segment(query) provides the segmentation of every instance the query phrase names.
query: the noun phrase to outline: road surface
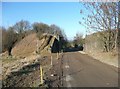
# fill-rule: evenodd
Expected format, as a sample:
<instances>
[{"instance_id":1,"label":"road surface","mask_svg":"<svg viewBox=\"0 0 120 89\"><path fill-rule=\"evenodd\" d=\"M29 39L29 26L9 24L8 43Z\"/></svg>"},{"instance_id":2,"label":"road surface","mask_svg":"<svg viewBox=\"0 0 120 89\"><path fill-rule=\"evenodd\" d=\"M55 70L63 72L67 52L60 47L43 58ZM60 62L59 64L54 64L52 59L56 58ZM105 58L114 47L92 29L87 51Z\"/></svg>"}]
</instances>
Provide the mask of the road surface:
<instances>
[{"instance_id":1,"label":"road surface","mask_svg":"<svg viewBox=\"0 0 120 89\"><path fill-rule=\"evenodd\" d=\"M62 82L63 80L63 87L118 87L118 72L117 68L114 67L103 63L97 60L96 60L89 56L85 54L83 54L76 52L66 52L68 53L64 53L63 56L62 60L63 66L63 77Z\"/></svg>"}]
</instances>

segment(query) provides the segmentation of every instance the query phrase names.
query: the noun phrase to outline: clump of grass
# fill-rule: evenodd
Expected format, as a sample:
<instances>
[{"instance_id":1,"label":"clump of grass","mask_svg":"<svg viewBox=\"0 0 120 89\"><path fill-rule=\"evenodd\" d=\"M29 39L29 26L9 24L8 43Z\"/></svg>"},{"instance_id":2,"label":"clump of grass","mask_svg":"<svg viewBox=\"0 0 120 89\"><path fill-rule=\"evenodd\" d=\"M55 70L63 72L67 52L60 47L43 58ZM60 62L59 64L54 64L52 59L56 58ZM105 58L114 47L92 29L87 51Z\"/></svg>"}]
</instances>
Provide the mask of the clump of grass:
<instances>
[{"instance_id":1,"label":"clump of grass","mask_svg":"<svg viewBox=\"0 0 120 89\"><path fill-rule=\"evenodd\" d=\"M7 63L12 62L18 59L12 56L8 56L6 57L0 57L2 58L2 62L3 62Z\"/></svg>"}]
</instances>

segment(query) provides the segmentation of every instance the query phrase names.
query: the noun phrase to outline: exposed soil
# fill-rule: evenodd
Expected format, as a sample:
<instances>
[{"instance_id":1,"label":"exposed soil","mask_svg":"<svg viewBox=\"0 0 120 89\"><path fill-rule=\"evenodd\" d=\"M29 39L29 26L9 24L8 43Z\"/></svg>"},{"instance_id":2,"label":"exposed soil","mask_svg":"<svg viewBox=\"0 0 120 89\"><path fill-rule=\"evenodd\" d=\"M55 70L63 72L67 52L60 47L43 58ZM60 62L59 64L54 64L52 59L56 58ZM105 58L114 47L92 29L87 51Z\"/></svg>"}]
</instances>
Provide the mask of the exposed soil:
<instances>
[{"instance_id":1,"label":"exposed soil","mask_svg":"<svg viewBox=\"0 0 120 89\"><path fill-rule=\"evenodd\" d=\"M38 62L25 66L18 71L16 72L11 72L10 75L9 74L5 80L3 80L3 87L28 87L32 85L34 81L34 80L39 79L39 72L40 74L39 68L40 64L41 63Z\"/></svg>"},{"instance_id":2,"label":"exposed soil","mask_svg":"<svg viewBox=\"0 0 120 89\"><path fill-rule=\"evenodd\" d=\"M23 67L19 70L15 72L11 72L10 75L7 76L6 79L3 79L3 87L41 87L40 84L40 65L43 67L44 83L42 86L43 87L49 88L52 87L60 87L62 86L61 79L62 72L60 71L62 71L61 66L61 60L62 54L59 59L55 59L57 58L53 57L53 64L51 67L50 62L51 64L50 56L44 56L44 57L40 59L41 58L35 59L38 61L35 61L32 63Z\"/></svg>"}]
</instances>

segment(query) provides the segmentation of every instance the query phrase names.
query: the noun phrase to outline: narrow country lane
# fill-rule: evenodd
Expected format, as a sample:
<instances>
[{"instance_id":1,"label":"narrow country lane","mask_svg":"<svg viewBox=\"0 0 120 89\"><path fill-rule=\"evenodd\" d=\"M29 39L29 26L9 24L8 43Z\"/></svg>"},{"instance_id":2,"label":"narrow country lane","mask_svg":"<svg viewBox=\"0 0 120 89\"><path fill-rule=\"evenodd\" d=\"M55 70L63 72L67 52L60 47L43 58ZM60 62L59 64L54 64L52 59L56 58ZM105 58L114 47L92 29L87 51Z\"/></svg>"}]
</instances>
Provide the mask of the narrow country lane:
<instances>
[{"instance_id":1,"label":"narrow country lane","mask_svg":"<svg viewBox=\"0 0 120 89\"><path fill-rule=\"evenodd\" d=\"M66 52L68 53L64 53L63 57L62 61L63 59L63 86L66 87L118 87L118 72L117 68L114 67L103 63L97 60L96 60L89 56L85 54L83 54L76 52Z\"/></svg>"}]
</instances>

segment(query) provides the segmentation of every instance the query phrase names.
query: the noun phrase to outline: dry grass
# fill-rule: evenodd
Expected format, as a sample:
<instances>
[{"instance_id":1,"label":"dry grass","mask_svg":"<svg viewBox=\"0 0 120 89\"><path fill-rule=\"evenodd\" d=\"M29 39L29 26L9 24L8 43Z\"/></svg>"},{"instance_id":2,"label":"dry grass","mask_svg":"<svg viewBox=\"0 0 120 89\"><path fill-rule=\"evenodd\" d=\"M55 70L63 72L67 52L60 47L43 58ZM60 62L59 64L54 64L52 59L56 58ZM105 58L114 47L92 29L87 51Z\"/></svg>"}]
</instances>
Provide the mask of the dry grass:
<instances>
[{"instance_id":1,"label":"dry grass","mask_svg":"<svg viewBox=\"0 0 120 89\"><path fill-rule=\"evenodd\" d=\"M98 60L107 64L112 65L116 67L118 67L118 53L114 51L115 52L96 52L88 53L89 55Z\"/></svg>"}]
</instances>

